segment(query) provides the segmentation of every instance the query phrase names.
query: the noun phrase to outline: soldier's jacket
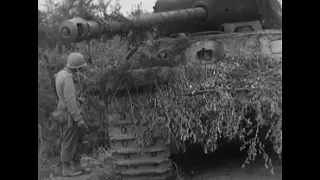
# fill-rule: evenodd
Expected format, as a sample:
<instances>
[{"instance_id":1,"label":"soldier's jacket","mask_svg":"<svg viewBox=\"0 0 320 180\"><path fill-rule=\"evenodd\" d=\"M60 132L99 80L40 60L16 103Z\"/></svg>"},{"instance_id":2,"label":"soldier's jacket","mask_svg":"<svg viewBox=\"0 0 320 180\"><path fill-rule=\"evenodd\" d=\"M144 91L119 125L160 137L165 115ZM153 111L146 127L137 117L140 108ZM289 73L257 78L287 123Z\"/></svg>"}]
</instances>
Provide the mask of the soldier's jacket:
<instances>
[{"instance_id":1,"label":"soldier's jacket","mask_svg":"<svg viewBox=\"0 0 320 180\"><path fill-rule=\"evenodd\" d=\"M73 79L73 75L70 73L66 67L55 75L55 81L57 93L59 100L57 108L57 110L67 111L72 117L73 120L77 122L78 121L82 119L81 112L79 108L77 103L76 90L75 85Z\"/></svg>"}]
</instances>

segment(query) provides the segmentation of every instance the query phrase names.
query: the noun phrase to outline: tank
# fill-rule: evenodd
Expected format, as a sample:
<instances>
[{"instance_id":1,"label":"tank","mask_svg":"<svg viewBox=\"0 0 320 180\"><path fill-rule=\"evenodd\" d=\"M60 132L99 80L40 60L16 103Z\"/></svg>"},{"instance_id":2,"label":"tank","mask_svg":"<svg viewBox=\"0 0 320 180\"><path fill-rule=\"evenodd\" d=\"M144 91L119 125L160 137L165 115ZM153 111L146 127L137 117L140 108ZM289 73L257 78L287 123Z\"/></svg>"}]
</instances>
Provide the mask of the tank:
<instances>
[{"instance_id":1,"label":"tank","mask_svg":"<svg viewBox=\"0 0 320 180\"><path fill-rule=\"evenodd\" d=\"M204 66L208 69L214 69L217 62L236 58L240 55L251 57L258 55L266 56L277 62L282 62L282 8L279 2L274 0L158 0L154 7L154 13L141 15L137 17L131 17L126 20L130 24L121 22L104 20L98 21L86 21L80 18L65 21L60 24L58 30L64 42L80 42L105 33L128 31L133 28L148 25L157 25L160 36L149 41L136 49L130 50L127 56L128 64L122 64L120 68L107 70L100 80L99 87L108 109L106 116L108 120L108 129L110 140L110 146L114 151L113 157L121 175L122 179L128 180L159 179L174 179L175 174L170 155L179 152L175 145L176 141L169 136L157 135L150 144L142 148L135 146L136 135L133 126L143 118L138 110L130 108L130 103L146 104L147 99L141 94L133 92L131 88L144 87L153 83L164 84L168 83L171 74L181 74L181 67L199 65ZM121 83L125 77L125 83ZM143 127L148 128L147 123Z\"/></svg>"},{"instance_id":2,"label":"tank","mask_svg":"<svg viewBox=\"0 0 320 180\"><path fill-rule=\"evenodd\" d=\"M179 1L167 0L161 0L156 2L153 14L144 14L137 17L130 17L126 19L126 23L122 23L118 21L109 21L105 20L99 21L86 21L80 18L76 18L64 21L58 26L58 31L61 38L65 43L80 42L103 33L107 33L124 31L128 31L135 27L142 27L148 25L158 25L161 36L168 36L177 33L194 33L208 31L224 31L225 25L236 23L258 21L261 27L260 29L280 29L282 26L282 9L277 0L255 1L257 0L224 0L183 0ZM242 30L245 25L237 25Z\"/></svg>"}]
</instances>

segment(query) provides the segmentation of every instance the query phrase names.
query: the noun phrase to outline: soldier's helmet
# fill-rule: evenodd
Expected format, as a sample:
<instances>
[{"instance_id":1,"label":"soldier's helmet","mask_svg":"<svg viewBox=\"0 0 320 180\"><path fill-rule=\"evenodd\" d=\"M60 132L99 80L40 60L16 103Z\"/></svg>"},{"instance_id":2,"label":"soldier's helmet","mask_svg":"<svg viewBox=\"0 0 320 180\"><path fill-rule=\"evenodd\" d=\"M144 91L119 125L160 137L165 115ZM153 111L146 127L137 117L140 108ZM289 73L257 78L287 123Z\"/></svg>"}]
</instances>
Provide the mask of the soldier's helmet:
<instances>
[{"instance_id":1,"label":"soldier's helmet","mask_svg":"<svg viewBox=\"0 0 320 180\"><path fill-rule=\"evenodd\" d=\"M67 61L67 62L66 66L70 68L74 68L75 69L83 67L87 65L87 63L86 63L84 58L82 54L78 53L72 53L68 56Z\"/></svg>"}]
</instances>

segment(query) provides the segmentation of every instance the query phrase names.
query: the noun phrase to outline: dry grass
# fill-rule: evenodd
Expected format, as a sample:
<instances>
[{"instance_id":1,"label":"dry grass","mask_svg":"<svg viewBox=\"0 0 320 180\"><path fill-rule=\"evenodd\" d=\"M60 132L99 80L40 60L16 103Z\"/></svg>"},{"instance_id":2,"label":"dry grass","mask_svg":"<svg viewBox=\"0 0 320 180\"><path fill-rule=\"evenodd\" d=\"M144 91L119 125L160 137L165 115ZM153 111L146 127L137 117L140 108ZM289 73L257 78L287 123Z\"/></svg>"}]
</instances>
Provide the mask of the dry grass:
<instances>
[{"instance_id":1,"label":"dry grass","mask_svg":"<svg viewBox=\"0 0 320 180\"><path fill-rule=\"evenodd\" d=\"M114 173L115 169L112 163L112 151L109 149L105 149L101 147L91 156L86 155L82 155L81 162L84 167L89 167L93 169L93 171L91 174L79 177L77 178L80 179L97 179L113 180L117 179L117 177ZM57 159L54 161L47 162L47 166L44 166L44 163L39 162L39 164L43 167L39 167L38 171L39 175L39 180L56 180L61 179L60 175L61 169L61 164L59 163L59 159Z\"/></svg>"}]
</instances>

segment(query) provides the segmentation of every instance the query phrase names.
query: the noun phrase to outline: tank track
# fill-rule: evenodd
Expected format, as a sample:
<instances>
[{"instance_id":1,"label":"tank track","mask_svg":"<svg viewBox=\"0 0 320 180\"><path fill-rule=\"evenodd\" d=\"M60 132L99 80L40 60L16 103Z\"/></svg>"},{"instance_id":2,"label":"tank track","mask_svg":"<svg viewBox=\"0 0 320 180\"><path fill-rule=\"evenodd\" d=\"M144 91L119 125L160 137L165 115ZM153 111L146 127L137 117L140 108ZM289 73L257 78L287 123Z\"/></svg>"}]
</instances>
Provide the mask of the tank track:
<instances>
[{"instance_id":1,"label":"tank track","mask_svg":"<svg viewBox=\"0 0 320 180\"><path fill-rule=\"evenodd\" d=\"M167 146L169 142L167 138L161 137L154 138L152 145L142 148L138 148L134 143L135 139L136 139L133 127L133 118L129 112L125 112L118 107L123 107L129 104L128 98L122 98L121 102L118 100L112 102L109 107L113 106L110 114L108 114L108 132L110 140L110 147L113 152L113 159L118 173L122 180L171 180L175 179L175 174L172 162L169 158L170 156L170 151ZM135 120L139 120L139 116L142 117L136 110L134 113Z\"/></svg>"}]
</instances>

